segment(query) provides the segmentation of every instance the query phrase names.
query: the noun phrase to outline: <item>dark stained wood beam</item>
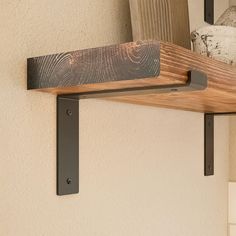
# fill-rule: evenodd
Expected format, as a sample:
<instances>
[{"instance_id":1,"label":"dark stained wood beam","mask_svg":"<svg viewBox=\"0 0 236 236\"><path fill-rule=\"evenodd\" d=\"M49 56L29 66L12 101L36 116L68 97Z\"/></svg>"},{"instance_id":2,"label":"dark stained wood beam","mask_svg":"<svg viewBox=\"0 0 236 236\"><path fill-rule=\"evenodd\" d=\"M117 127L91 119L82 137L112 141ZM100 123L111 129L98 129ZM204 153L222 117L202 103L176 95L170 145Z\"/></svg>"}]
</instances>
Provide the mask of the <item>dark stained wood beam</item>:
<instances>
[{"instance_id":1,"label":"dark stained wood beam","mask_svg":"<svg viewBox=\"0 0 236 236\"><path fill-rule=\"evenodd\" d=\"M33 58L28 59L28 89L32 89L57 94L70 94L104 90L114 90L161 85L166 85L185 84L188 79L188 71L193 70L197 70L206 74L208 78L208 86L206 90L199 91L157 94L137 94L131 96L127 95L110 98L112 100L138 104L202 112L236 112L236 67L197 54L184 48L168 43L149 40L97 48L77 51Z\"/></svg>"},{"instance_id":2,"label":"dark stained wood beam","mask_svg":"<svg viewBox=\"0 0 236 236\"><path fill-rule=\"evenodd\" d=\"M67 88L92 84L95 86L103 83L120 81L131 81L135 79L139 79L157 77L160 72L160 43L144 42L140 41L141 42L135 42L117 45L75 51L33 58L28 58L28 89L41 89L45 90L50 89Z\"/></svg>"}]
</instances>

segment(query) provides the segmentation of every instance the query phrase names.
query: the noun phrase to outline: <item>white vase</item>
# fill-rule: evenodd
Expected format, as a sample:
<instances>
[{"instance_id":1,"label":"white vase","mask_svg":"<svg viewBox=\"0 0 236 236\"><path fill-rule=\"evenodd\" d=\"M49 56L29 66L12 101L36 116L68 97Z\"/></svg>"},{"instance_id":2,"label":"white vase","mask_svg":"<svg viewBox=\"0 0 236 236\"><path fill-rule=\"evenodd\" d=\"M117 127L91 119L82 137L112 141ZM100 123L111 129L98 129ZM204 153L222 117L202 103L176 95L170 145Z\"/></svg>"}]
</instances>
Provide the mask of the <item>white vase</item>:
<instances>
[{"instance_id":1,"label":"white vase","mask_svg":"<svg viewBox=\"0 0 236 236\"><path fill-rule=\"evenodd\" d=\"M193 50L198 53L202 55L206 55L207 56L226 63L236 66L236 29L235 27L227 26L208 26L199 29L195 31L191 34L191 39L193 43Z\"/></svg>"}]
</instances>

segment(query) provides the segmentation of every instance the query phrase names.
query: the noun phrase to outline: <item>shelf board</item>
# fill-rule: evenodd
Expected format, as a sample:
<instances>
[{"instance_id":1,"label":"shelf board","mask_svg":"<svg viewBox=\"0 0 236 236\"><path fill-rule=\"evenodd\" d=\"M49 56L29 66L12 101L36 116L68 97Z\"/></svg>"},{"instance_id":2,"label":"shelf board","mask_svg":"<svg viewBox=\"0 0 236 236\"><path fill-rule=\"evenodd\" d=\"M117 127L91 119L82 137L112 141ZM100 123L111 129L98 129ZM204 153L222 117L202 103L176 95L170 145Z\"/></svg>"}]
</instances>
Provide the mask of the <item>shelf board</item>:
<instances>
[{"instance_id":1,"label":"shelf board","mask_svg":"<svg viewBox=\"0 0 236 236\"><path fill-rule=\"evenodd\" d=\"M118 90L126 88L136 88L161 85L185 84L188 79L188 71L193 70L197 70L206 74L208 78L208 86L206 90L187 92L174 92L158 94L146 94L124 95L105 99L138 104L208 113L217 113L236 112L236 67L197 54L184 48L169 43L150 40L148 41L141 41L109 46L83 50L38 57L28 59L27 64L28 75L27 88L55 94L66 94L83 93L97 91Z\"/></svg>"}]
</instances>

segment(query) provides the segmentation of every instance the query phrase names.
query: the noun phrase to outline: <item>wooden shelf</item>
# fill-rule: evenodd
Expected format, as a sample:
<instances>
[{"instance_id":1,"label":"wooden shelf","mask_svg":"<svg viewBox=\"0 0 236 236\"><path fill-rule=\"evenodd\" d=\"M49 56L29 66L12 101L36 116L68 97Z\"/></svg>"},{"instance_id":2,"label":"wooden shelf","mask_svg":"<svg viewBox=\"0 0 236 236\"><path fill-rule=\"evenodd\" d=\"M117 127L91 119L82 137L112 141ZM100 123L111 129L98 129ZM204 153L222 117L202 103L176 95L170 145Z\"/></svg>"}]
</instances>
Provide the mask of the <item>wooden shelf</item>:
<instances>
[{"instance_id":1,"label":"wooden shelf","mask_svg":"<svg viewBox=\"0 0 236 236\"><path fill-rule=\"evenodd\" d=\"M140 41L123 44L51 55L33 58L29 58L27 62L27 69L28 73L27 86L29 90L36 90L61 95L57 97L57 195L65 195L79 192L79 170L78 166L79 160L79 99L96 96L117 101L200 112L205 113L204 118L204 176L214 175L214 115L225 113L236 113L236 67L231 66L194 53L187 49L168 43L153 41Z\"/></svg>"},{"instance_id":2,"label":"wooden shelf","mask_svg":"<svg viewBox=\"0 0 236 236\"><path fill-rule=\"evenodd\" d=\"M168 43L153 41L140 41L123 44L84 50L39 57L29 58L27 63L28 67L28 75L27 88L57 94L83 93L97 91L118 90L128 88L138 88L150 86L164 85L185 84L188 79L188 71L193 70L197 70L206 74L208 78L208 84L207 89L199 91L183 92L174 92L158 94L141 94L137 91L136 95L125 95L109 98L113 100L138 104L194 111L208 113L221 113L236 112L236 67L202 56L181 47Z\"/></svg>"}]
</instances>

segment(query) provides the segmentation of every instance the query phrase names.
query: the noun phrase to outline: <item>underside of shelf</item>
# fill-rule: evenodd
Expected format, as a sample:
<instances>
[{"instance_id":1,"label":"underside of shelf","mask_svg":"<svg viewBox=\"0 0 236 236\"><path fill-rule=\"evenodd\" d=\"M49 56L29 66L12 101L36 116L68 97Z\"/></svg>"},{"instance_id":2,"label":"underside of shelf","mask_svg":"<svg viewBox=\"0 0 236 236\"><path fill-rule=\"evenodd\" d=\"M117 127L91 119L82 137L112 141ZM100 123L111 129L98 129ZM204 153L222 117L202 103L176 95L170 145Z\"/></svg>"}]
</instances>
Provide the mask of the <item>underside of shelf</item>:
<instances>
[{"instance_id":1,"label":"underside of shelf","mask_svg":"<svg viewBox=\"0 0 236 236\"><path fill-rule=\"evenodd\" d=\"M156 41L141 41L97 48L32 58L28 58L28 89L32 89L55 94L79 94L83 97L92 92L97 91L110 91L110 97L104 96L107 99L131 103L169 108L187 110L208 113L222 113L235 112L236 108L236 68L230 65L197 54L181 47L168 43ZM165 93L154 93L152 89L147 93L141 93L142 88L176 85L185 85L188 80L188 73L192 70L200 71L208 77L208 84L206 90L177 92L172 91ZM131 95L114 92L130 89L134 91Z\"/></svg>"}]
</instances>

